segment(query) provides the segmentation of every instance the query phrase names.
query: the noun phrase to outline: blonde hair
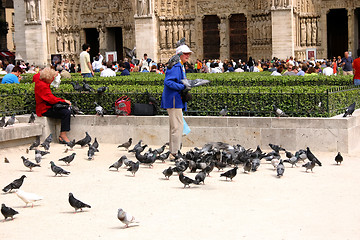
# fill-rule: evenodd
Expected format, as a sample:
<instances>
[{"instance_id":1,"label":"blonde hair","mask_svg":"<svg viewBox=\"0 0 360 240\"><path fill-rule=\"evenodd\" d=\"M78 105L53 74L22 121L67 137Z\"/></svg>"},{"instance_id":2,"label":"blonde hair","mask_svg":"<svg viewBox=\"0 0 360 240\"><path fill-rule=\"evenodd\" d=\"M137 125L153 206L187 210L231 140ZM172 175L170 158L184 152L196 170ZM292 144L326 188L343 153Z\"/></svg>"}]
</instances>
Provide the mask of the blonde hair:
<instances>
[{"instance_id":1,"label":"blonde hair","mask_svg":"<svg viewBox=\"0 0 360 240\"><path fill-rule=\"evenodd\" d=\"M59 73L57 72L53 69L49 67L48 67L44 68L44 69L40 71L40 80L42 80L46 82L52 82L57 74Z\"/></svg>"}]
</instances>

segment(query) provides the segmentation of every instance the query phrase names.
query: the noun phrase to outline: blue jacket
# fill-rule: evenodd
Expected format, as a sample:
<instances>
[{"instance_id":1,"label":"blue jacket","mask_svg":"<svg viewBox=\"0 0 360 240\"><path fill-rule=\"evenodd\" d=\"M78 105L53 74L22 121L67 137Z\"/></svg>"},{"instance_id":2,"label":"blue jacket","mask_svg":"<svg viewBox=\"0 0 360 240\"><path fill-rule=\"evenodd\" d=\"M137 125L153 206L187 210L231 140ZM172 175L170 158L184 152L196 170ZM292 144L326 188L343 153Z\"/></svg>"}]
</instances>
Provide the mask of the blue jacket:
<instances>
[{"instance_id":1,"label":"blue jacket","mask_svg":"<svg viewBox=\"0 0 360 240\"><path fill-rule=\"evenodd\" d=\"M164 82L164 89L162 95L161 104L161 108L167 109L168 108L185 108L186 111L186 103L184 104L181 98L180 94L181 90L185 89L185 85L181 82L181 80L186 78L186 77L183 66L179 61L178 63L174 65L171 69L167 69Z\"/></svg>"}]
</instances>

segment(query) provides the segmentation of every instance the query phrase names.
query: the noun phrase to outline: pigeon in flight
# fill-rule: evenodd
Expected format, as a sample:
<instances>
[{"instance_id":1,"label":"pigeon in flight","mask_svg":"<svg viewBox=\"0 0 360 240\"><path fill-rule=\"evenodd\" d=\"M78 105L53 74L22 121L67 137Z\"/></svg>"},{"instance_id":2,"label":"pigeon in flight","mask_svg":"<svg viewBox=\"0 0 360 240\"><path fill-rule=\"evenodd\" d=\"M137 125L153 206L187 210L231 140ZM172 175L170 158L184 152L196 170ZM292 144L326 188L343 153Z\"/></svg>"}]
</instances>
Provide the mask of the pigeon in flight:
<instances>
[{"instance_id":1,"label":"pigeon in flight","mask_svg":"<svg viewBox=\"0 0 360 240\"><path fill-rule=\"evenodd\" d=\"M14 189L19 189L22 185L25 177L27 176L23 175L18 179L16 179L12 182L6 186L1 190L4 192L10 192Z\"/></svg>"},{"instance_id":2,"label":"pigeon in flight","mask_svg":"<svg viewBox=\"0 0 360 240\"><path fill-rule=\"evenodd\" d=\"M179 179L184 185L184 189L187 185L190 189L190 184L194 184L198 185L199 183L199 182L190 178L186 176L184 176L183 172L180 172L179 175Z\"/></svg>"},{"instance_id":3,"label":"pigeon in flight","mask_svg":"<svg viewBox=\"0 0 360 240\"><path fill-rule=\"evenodd\" d=\"M182 80L181 80L184 85L189 89L203 85L204 85L210 82L209 80L201 79L190 80L188 79L184 79Z\"/></svg>"},{"instance_id":4,"label":"pigeon in flight","mask_svg":"<svg viewBox=\"0 0 360 240\"><path fill-rule=\"evenodd\" d=\"M35 114L32 112L29 118L28 124L29 123L34 123L35 119Z\"/></svg>"},{"instance_id":5,"label":"pigeon in flight","mask_svg":"<svg viewBox=\"0 0 360 240\"><path fill-rule=\"evenodd\" d=\"M82 208L91 208L91 206L87 204L86 204L79 200L74 197L72 193L69 193L69 198L68 200L71 206L75 209L75 214L79 208L82 212L83 211Z\"/></svg>"},{"instance_id":6,"label":"pigeon in flight","mask_svg":"<svg viewBox=\"0 0 360 240\"><path fill-rule=\"evenodd\" d=\"M5 125L4 127L11 126L15 123L15 114L13 114L8 120Z\"/></svg>"},{"instance_id":7,"label":"pigeon in flight","mask_svg":"<svg viewBox=\"0 0 360 240\"><path fill-rule=\"evenodd\" d=\"M127 149L127 151L130 146L131 146L132 142L132 138L128 138L130 139L128 141L124 143L119 145L118 148L123 147Z\"/></svg>"},{"instance_id":8,"label":"pigeon in flight","mask_svg":"<svg viewBox=\"0 0 360 240\"><path fill-rule=\"evenodd\" d=\"M74 160L76 153L72 153L71 155L64 157L60 159L59 160L59 161L63 161L64 162L68 165Z\"/></svg>"},{"instance_id":9,"label":"pigeon in flight","mask_svg":"<svg viewBox=\"0 0 360 240\"><path fill-rule=\"evenodd\" d=\"M219 112L221 116L226 116L228 114L228 110L226 105L225 108L224 108Z\"/></svg>"},{"instance_id":10,"label":"pigeon in flight","mask_svg":"<svg viewBox=\"0 0 360 240\"><path fill-rule=\"evenodd\" d=\"M26 203L26 207L25 205L26 208L28 204L31 203L33 208L34 202L39 201L43 199L43 197L38 195L34 193L30 193L23 191L19 189L16 189L15 191L18 197Z\"/></svg>"},{"instance_id":11,"label":"pigeon in flight","mask_svg":"<svg viewBox=\"0 0 360 240\"><path fill-rule=\"evenodd\" d=\"M3 116L0 120L0 127L4 127L6 123L5 120L5 116Z\"/></svg>"},{"instance_id":12,"label":"pigeon in flight","mask_svg":"<svg viewBox=\"0 0 360 240\"><path fill-rule=\"evenodd\" d=\"M164 174L165 178L169 180L169 177L172 176L173 172L172 168L170 167L166 169L162 172Z\"/></svg>"},{"instance_id":13,"label":"pigeon in flight","mask_svg":"<svg viewBox=\"0 0 360 240\"><path fill-rule=\"evenodd\" d=\"M40 144L40 136L36 136L36 140L33 142L29 148L30 150L34 150L33 149L38 147Z\"/></svg>"},{"instance_id":14,"label":"pigeon in flight","mask_svg":"<svg viewBox=\"0 0 360 240\"><path fill-rule=\"evenodd\" d=\"M115 168L118 172L118 170L122 165L124 161L127 157L126 157L124 154L121 158L110 166L109 169L111 168Z\"/></svg>"},{"instance_id":15,"label":"pigeon in flight","mask_svg":"<svg viewBox=\"0 0 360 240\"><path fill-rule=\"evenodd\" d=\"M288 116L284 113L286 112L284 112L279 108L275 106L277 105L273 105L273 109L275 113L278 117L285 117Z\"/></svg>"},{"instance_id":16,"label":"pigeon in flight","mask_svg":"<svg viewBox=\"0 0 360 240\"><path fill-rule=\"evenodd\" d=\"M236 167L232 169L227 171L228 172L223 173L220 175L221 177L224 176L226 177L226 181L229 177L232 182L232 179L236 176L238 167L236 165Z\"/></svg>"},{"instance_id":17,"label":"pigeon in flight","mask_svg":"<svg viewBox=\"0 0 360 240\"><path fill-rule=\"evenodd\" d=\"M96 102L93 103L97 106L95 108L96 114L103 117L104 115L104 110L102 106L101 106Z\"/></svg>"},{"instance_id":18,"label":"pigeon in flight","mask_svg":"<svg viewBox=\"0 0 360 240\"><path fill-rule=\"evenodd\" d=\"M278 177L282 177L284 173L285 169L284 165L282 160L280 160L280 162L277 166L277 175Z\"/></svg>"},{"instance_id":19,"label":"pigeon in flight","mask_svg":"<svg viewBox=\"0 0 360 240\"><path fill-rule=\"evenodd\" d=\"M82 146L80 147L83 147L87 145L91 142L91 136L87 133L89 132L85 132L86 136L82 139L76 142L75 144L80 145Z\"/></svg>"},{"instance_id":20,"label":"pigeon in flight","mask_svg":"<svg viewBox=\"0 0 360 240\"><path fill-rule=\"evenodd\" d=\"M349 116L353 116L352 115L355 110L355 102L353 103L347 108L346 109L344 114L343 117Z\"/></svg>"},{"instance_id":21,"label":"pigeon in flight","mask_svg":"<svg viewBox=\"0 0 360 240\"><path fill-rule=\"evenodd\" d=\"M22 158L24 166L30 169L31 172L32 170L32 168L37 167L42 167L38 164L36 164L32 162L27 158L26 159L23 155L21 158Z\"/></svg>"},{"instance_id":22,"label":"pigeon in flight","mask_svg":"<svg viewBox=\"0 0 360 240\"><path fill-rule=\"evenodd\" d=\"M341 164L343 160L343 158L340 152L339 151L335 158L336 164L340 164L339 163Z\"/></svg>"},{"instance_id":23,"label":"pigeon in flight","mask_svg":"<svg viewBox=\"0 0 360 240\"><path fill-rule=\"evenodd\" d=\"M130 60L132 64L136 65L135 66L139 65L140 61L137 59L136 58L136 47L135 47L132 49L130 49L126 47L124 47L124 48L126 55L132 60Z\"/></svg>"},{"instance_id":24,"label":"pigeon in flight","mask_svg":"<svg viewBox=\"0 0 360 240\"><path fill-rule=\"evenodd\" d=\"M58 166L57 167L53 161L50 162L51 166L51 170L56 174L53 176L57 176L59 174L60 176L64 175L68 175L71 173Z\"/></svg>"},{"instance_id":25,"label":"pigeon in flight","mask_svg":"<svg viewBox=\"0 0 360 240\"><path fill-rule=\"evenodd\" d=\"M126 228L130 225L128 224L135 223L140 223L137 221L135 221L135 217L134 217L130 214L126 212L122 209L120 209L122 208L118 209L118 213L117 216L119 220L123 223L124 223Z\"/></svg>"},{"instance_id":26,"label":"pigeon in flight","mask_svg":"<svg viewBox=\"0 0 360 240\"><path fill-rule=\"evenodd\" d=\"M7 218L11 218L12 220L14 219L13 216L20 213L18 213L18 212L10 207L8 207L4 204L2 204L1 211L2 215L6 218L4 220L5 222Z\"/></svg>"}]
</instances>

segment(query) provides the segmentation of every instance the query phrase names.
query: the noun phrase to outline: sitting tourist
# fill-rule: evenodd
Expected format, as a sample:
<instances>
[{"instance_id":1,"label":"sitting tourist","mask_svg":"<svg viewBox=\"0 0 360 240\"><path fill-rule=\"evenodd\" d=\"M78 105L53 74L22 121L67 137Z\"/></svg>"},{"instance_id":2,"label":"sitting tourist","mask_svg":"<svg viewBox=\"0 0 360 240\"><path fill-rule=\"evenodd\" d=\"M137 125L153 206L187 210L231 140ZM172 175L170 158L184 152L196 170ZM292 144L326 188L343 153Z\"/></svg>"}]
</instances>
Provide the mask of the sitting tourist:
<instances>
[{"instance_id":1,"label":"sitting tourist","mask_svg":"<svg viewBox=\"0 0 360 240\"><path fill-rule=\"evenodd\" d=\"M102 70L100 74L100 77L115 77L116 75L115 71L112 70L112 62L108 61L110 62L107 62L106 67L106 69Z\"/></svg>"},{"instance_id":2,"label":"sitting tourist","mask_svg":"<svg viewBox=\"0 0 360 240\"><path fill-rule=\"evenodd\" d=\"M327 63L326 61L326 66L323 70L323 72L322 70L323 75L328 76L330 76L334 74L333 68L331 67L331 63L329 60Z\"/></svg>"},{"instance_id":3,"label":"sitting tourist","mask_svg":"<svg viewBox=\"0 0 360 240\"><path fill-rule=\"evenodd\" d=\"M271 75L272 76L282 76L282 73L284 69L283 65L279 65L279 66L276 71L273 71Z\"/></svg>"},{"instance_id":4,"label":"sitting tourist","mask_svg":"<svg viewBox=\"0 0 360 240\"><path fill-rule=\"evenodd\" d=\"M119 64L119 69L121 72L120 76L129 76L130 74L129 70L127 69L124 63L120 63L122 64Z\"/></svg>"},{"instance_id":5,"label":"sitting tourist","mask_svg":"<svg viewBox=\"0 0 360 240\"><path fill-rule=\"evenodd\" d=\"M21 79L21 73L23 73L23 69L22 69L18 66L16 66L12 69L11 73L6 74L3 78L1 83L4 84L10 84L15 83L19 84Z\"/></svg>"}]
</instances>

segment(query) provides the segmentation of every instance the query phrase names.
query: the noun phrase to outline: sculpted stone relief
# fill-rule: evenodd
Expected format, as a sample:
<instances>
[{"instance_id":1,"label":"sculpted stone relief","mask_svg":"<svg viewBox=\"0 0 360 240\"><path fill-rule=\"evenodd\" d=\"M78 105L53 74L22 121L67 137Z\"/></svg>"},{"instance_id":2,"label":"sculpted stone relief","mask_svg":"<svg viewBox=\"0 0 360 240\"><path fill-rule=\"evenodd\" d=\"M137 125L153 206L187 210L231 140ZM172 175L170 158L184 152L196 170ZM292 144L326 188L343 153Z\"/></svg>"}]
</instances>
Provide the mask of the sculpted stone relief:
<instances>
[{"instance_id":1,"label":"sculpted stone relief","mask_svg":"<svg viewBox=\"0 0 360 240\"><path fill-rule=\"evenodd\" d=\"M300 45L303 46L314 46L321 45L320 30L320 17L304 17L300 18Z\"/></svg>"},{"instance_id":2,"label":"sculpted stone relief","mask_svg":"<svg viewBox=\"0 0 360 240\"><path fill-rule=\"evenodd\" d=\"M26 22L37 22L41 20L40 17L40 0L24 0L25 6L26 18Z\"/></svg>"},{"instance_id":3,"label":"sculpted stone relief","mask_svg":"<svg viewBox=\"0 0 360 240\"><path fill-rule=\"evenodd\" d=\"M160 49L163 50L173 49L176 48L176 44L178 40L184 37L186 38L186 42L190 47L194 46L195 38L193 31L191 26L195 25L193 20L183 20L179 21L165 20L164 21L160 21L159 25L160 27Z\"/></svg>"},{"instance_id":4,"label":"sculpted stone relief","mask_svg":"<svg viewBox=\"0 0 360 240\"><path fill-rule=\"evenodd\" d=\"M270 13L265 15L253 15L250 20L249 25L249 27L250 41L253 46L266 45L272 44L271 43L272 28L271 25L271 17Z\"/></svg>"}]
</instances>

